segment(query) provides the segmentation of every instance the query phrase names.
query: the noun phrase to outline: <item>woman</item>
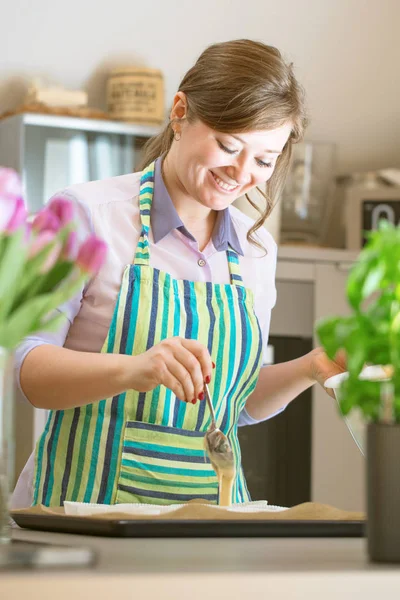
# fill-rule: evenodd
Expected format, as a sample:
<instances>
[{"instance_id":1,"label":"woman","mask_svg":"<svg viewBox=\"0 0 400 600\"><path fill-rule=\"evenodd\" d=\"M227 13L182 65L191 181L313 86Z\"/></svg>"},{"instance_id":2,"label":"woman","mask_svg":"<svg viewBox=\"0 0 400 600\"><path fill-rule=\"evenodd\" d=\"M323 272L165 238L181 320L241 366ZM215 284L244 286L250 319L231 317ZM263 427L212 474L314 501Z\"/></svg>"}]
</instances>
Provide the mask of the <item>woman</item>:
<instances>
[{"instance_id":1,"label":"woman","mask_svg":"<svg viewBox=\"0 0 400 600\"><path fill-rule=\"evenodd\" d=\"M270 312L275 302L276 245L262 225L272 208L273 199L285 179L293 143L301 139L305 124L303 95L290 66L286 65L277 49L247 39L213 45L206 49L184 78L173 101L170 120L164 131L146 145L143 172L70 187L63 195L75 201L83 230L93 230L109 244L108 263L74 301L59 309L65 316L65 327L57 335L25 340L18 350L20 387L33 406L51 409L49 421L19 481L14 496L14 507L33 504L60 505L65 500L104 503L136 502L173 503L198 498L217 502L218 486L215 472L204 458L203 437L211 419L203 399L204 382L209 383L219 427L230 439L238 469L232 493L232 502L248 501L249 495L241 468L237 426L271 418L310 385L344 369L331 361L318 349L294 361L260 369L268 339ZM235 199L267 183L266 209L256 224L230 205Z\"/></svg>"}]
</instances>

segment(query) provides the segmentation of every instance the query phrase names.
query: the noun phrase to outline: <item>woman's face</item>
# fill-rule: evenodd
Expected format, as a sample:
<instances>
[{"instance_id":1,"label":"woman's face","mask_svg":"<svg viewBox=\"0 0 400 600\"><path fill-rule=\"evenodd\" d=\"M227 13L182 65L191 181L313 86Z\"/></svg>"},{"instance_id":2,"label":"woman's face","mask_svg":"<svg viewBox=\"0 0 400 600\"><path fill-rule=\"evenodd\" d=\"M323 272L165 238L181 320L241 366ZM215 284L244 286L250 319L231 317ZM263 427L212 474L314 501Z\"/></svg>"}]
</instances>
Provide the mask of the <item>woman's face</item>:
<instances>
[{"instance_id":1,"label":"woman's face","mask_svg":"<svg viewBox=\"0 0 400 600\"><path fill-rule=\"evenodd\" d=\"M219 133L199 121L192 123L184 120L180 129L180 140L173 143L174 169L183 192L211 210L221 210L227 207L236 199L256 186L264 184L272 176L277 160L289 137L291 130L290 123L273 130L257 131L235 134Z\"/></svg>"}]
</instances>

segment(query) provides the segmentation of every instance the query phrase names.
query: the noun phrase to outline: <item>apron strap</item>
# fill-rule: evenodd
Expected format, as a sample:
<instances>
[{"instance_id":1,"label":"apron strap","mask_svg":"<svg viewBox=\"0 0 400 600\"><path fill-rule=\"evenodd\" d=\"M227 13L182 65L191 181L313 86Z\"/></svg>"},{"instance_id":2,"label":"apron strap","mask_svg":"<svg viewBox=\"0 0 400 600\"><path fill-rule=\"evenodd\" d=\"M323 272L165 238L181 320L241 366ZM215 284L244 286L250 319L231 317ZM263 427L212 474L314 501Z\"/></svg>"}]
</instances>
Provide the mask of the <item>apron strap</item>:
<instances>
[{"instance_id":1,"label":"apron strap","mask_svg":"<svg viewBox=\"0 0 400 600\"><path fill-rule=\"evenodd\" d=\"M231 285L236 285L244 288L243 280L240 272L239 257L236 251L230 249L226 251L228 261L228 265L230 274L230 279Z\"/></svg>"},{"instance_id":2,"label":"apron strap","mask_svg":"<svg viewBox=\"0 0 400 600\"><path fill-rule=\"evenodd\" d=\"M155 164L154 162L144 169L141 177L139 202L141 225L141 233L133 261L135 265L144 265L149 266L150 258L150 251L148 235L150 227L150 217L154 188L154 170ZM242 277L240 271L239 258L237 253L233 249L226 250L230 275L230 283L237 286L244 287Z\"/></svg>"},{"instance_id":3,"label":"apron strap","mask_svg":"<svg viewBox=\"0 0 400 600\"><path fill-rule=\"evenodd\" d=\"M150 216L154 187L154 162L147 167L143 171L140 182L140 190L139 201L141 225L142 226L141 233L133 262L137 265L149 265L150 257L148 233L150 228Z\"/></svg>"}]
</instances>

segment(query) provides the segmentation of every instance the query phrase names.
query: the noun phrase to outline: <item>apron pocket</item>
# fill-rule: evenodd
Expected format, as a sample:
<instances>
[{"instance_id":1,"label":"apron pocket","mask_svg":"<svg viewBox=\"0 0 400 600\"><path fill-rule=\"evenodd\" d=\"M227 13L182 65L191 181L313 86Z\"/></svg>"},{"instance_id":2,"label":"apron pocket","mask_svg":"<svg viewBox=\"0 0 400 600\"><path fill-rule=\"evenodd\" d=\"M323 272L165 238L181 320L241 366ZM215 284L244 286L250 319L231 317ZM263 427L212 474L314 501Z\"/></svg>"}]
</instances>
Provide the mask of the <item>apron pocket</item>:
<instances>
[{"instance_id":1,"label":"apron pocket","mask_svg":"<svg viewBox=\"0 0 400 600\"><path fill-rule=\"evenodd\" d=\"M127 421L125 428L116 503L138 502L156 504L167 504L182 503L199 498L214 503L218 501L218 481L204 448L204 432L186 430L135 421Z\"/></svg>"}]
</instances>

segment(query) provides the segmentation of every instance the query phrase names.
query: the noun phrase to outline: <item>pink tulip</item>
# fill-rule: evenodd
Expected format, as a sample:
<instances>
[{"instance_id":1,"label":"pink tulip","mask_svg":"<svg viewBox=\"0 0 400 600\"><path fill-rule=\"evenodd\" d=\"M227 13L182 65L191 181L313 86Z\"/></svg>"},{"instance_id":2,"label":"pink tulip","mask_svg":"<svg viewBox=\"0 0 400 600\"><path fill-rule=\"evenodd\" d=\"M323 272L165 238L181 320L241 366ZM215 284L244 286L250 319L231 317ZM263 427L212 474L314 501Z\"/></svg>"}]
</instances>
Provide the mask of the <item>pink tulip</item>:
<instances>
[{"instance_id":1,"label":"pink tulip","mask_svg":"<svg viewBox=\"0 0 400 600\"><path fill-rule=\"evenodd\" d=\"M21 184L19 176L14 170L0 167L0 231L6 231L11 233L20 226L26 217L23 205Z\"/></svg>"},{"instance_id":2,"label":"pink tulip","mask_svg":"<svg viewBox=\"0 0 400 600\"><path fill-rule=\"evenodd\" d=\"M48 205L48 209L57 216L60 222L62 227L71 222L74 216L74 208L72 202L64 198L60 197L54 197Z\"/></svg>"},{"instance_id":3,"label":"pink tulip","mask_svg":"<svg viewBox=\"0 0 400 600\"><path fill-rule=\"evenodd\" d=\"M10 198L18 198L22 196L22 187L20 178L16 171L10 168L0 167L0 196Z\"/></svg>"},{"instance_id":4,"label":"pink tulip","mask_svg":"<svg viewBox=\"0 0 400 600\"><path fill-rule=\"evenodd\" d=\"M15 208L15 201L4 197L0 195L0 233L4 231L13 215Z\"/></svg>"},{"instance_id":5,"label":"pink tulip","mask_svg":"<svg viewBox=\"0 0 400 600\"><path fill-rule=\"evenodd\" d=\"M30 245L29 247L28 258L32 258L37 255L40 251L54 241L57 235L53 232L48 230L47 231L43 231L38 234Z\"/></svg>"},{"instance_id":6,"label":"pink tulip","mask_svg":"<svg viewBox=\"0 0 400 600\"><path fill-rule=\"evenodd\" d=\"M56 233L61 229L61 223L59 217L54 213L46 207L39 212L36 216L33 221L32 226L33 231L37 232L48 231L52 231Z\"/></svg>"},{"instance_id":7,"label":"pink tulip","mask_svg":"<svg viewBox=\"0 0 400 600\"><path fill-rule=\"evenodd\" d=\"M24 202L22 198L16 198L14 205L14 209L12 214L5 228L6 232L11 234L17 230L21 225L25 223L27 216L27 212L25 208Z\"/></svg>"},{"instance_id":8,"label":"pink tulip","mask_svg":"<svg viewBox=\"0 0 400 600\"><path fill-rule=\"evenodd\" d=\"M78 237L76 231L71 231L68 235L67 239L62 250L62 255L63 259L71 262L75 260L77 255L78 249Z\"/></svg>"},{"instance_id":9,"label":"pink tulip","mask_svg":"<svg viewBox=\"0 0 400 600\"><path fill-rule=\"evenodd\" d=\"M90 235L80 247L76 261L77 265L81 268L81 270L91 275L95 275L104 263L106 258L107 248L106 243L94 235Z\"/></svg>"}]
</instances>

